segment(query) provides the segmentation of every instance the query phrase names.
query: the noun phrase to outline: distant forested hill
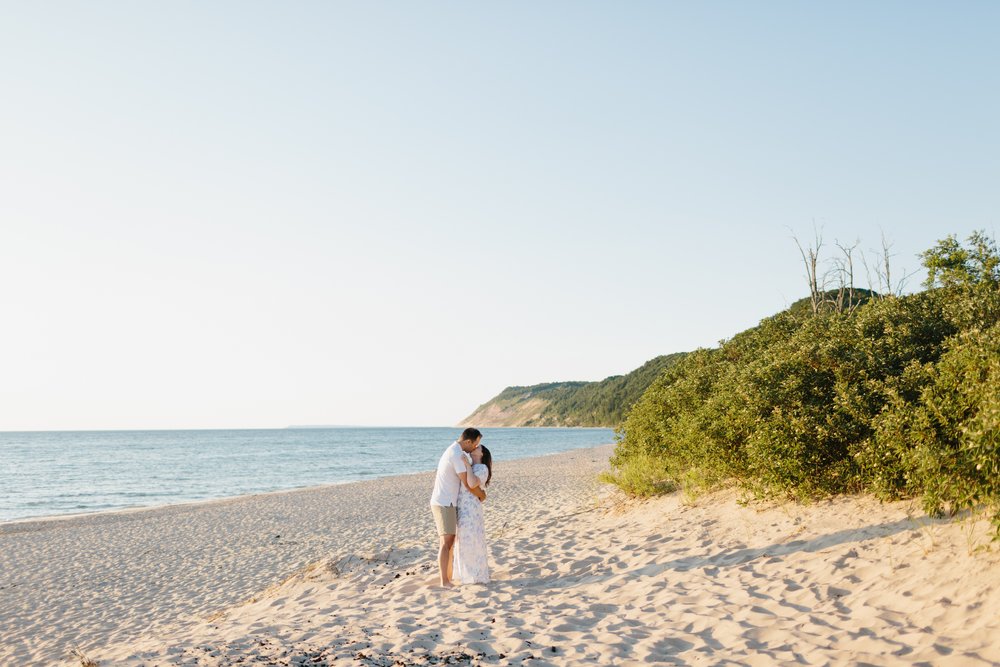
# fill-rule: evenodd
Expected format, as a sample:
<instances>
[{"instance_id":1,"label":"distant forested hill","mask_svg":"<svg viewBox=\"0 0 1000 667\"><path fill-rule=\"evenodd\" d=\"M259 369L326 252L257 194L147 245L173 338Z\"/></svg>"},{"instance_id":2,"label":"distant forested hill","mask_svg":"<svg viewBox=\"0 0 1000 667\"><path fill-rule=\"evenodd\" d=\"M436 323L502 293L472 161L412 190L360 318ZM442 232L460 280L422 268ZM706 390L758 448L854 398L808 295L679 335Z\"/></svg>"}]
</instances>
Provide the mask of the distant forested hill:
<instances>
[{"instance_id":1,"label":"distant forested hill","mask_svg":"<svg viewBox=\"0 0 1000 667\"><path fill-rule=\"evenodd\" d=\"M663 372L684 357L687 353L675 353L654 358L628 374L609 377L601 381L587 382L557 382L526 386L508 387L461 422L461 426L495 427L506 426L561 426L616 427L622 421L627 410Z\"/></svg>"}]
</instances>

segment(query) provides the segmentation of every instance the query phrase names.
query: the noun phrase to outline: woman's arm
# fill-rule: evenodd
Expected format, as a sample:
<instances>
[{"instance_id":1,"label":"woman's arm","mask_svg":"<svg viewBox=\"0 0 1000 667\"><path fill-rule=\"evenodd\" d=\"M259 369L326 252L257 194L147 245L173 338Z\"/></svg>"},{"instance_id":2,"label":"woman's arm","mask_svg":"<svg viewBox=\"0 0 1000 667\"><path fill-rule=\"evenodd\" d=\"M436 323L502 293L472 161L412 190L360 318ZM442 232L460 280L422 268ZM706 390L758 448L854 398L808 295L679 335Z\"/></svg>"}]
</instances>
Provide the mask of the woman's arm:
<instances>
[{"instance_id":1,"label":"woman's arm","mask_svg":"<svg viewBox=\"0 0 1000 667\"><path fill-rule=\"evenodd\" d=\"M473 473L471 464L466 459L466 472L458 475L466 489L468 490L482 502L486 499L486 493L480 486L478 476Z\"/></svg>"},{"instance_id":2,"label":"woman's arm","mask_svg":"<svg viewBox=\"0 0 1000 667\"><path fill-rule=\"evenodd\" d=\"M478 476L474 475L472 464L465 458L466 476L467 481L466 485L469 490L479 485L479 481Z\"/></svg>"},{"instance_id":3,"label":"woman's arm","mask_svg":"<svg viewBox=\"0 0 1000 667\"><path fill-rule=\"evenodd\" d=\"M482 503L486 498L486 493L483 484L486 480L474 471L474 466L470 466L469 476L476 488L470 489Z\"/></svg>"},{"instance_id":4,"label":"woman's arm","mask_svg":"<svg viewBox=\"0 0 1000 667\"><path fill-rule=\"evenodd\" d=\"M473 473L472 475L463 472L458 475L463 485L471 493L481 501L485 500L487 494L478 485L478 481ZM477 485L472 487L469 482L470 476Z\"/></svg>"}]
</instances>

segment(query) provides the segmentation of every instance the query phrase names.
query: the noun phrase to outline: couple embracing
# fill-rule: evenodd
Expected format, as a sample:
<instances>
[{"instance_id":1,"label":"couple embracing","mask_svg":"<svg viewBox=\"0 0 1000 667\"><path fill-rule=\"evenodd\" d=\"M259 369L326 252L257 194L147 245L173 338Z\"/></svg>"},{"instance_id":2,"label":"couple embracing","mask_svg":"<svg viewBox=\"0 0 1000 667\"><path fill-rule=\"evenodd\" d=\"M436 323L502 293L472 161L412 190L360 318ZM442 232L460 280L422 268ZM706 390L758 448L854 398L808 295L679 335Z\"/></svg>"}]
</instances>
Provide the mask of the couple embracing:
<instances>
[{"instance_id":1,"label":"couple embracing","mask_svg":"<svg viewBox=\"0 0 1000 667\"><path fill-rule=\"evenodd\" d=\"M430 503L440 539L438 556L441 587L451 587L454 579L461 583L489 583L489 574L484 517L482 503L486 497L484 489L489 483L492 475L492 459L490 451L481 444L482 434L478 429L468 428L444 452L439 462Z\"/></svg>"}]
</instances>

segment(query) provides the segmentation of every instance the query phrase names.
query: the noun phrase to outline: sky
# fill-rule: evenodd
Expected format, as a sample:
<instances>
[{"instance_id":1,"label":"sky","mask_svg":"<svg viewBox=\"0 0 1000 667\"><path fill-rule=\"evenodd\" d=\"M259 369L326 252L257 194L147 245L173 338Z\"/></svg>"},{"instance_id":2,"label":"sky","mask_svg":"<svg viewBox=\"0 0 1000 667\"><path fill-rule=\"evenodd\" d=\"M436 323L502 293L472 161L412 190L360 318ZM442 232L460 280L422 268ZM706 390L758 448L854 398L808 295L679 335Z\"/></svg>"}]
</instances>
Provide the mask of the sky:
<instances>
[{"instance_id":1,"label":"sky","mask_svg":"<svg viewBox=\"0 0 1000 667\"><path fill-rule=\"evenodd\" d=\"M291 424L409 426L453 425L507 386L566 380L596 380L627 372L658 355L713 346L809 293L793 235L808 243L820 229L831 257L835 240L872 251L889 238L896 273L915 272L906 290L920 290L919 253L949 234L996 233L1000 216L1000 4L993 2L424 2L217 2L0 2L0 430L284 427Z\"/></svg>"}]
</instances>

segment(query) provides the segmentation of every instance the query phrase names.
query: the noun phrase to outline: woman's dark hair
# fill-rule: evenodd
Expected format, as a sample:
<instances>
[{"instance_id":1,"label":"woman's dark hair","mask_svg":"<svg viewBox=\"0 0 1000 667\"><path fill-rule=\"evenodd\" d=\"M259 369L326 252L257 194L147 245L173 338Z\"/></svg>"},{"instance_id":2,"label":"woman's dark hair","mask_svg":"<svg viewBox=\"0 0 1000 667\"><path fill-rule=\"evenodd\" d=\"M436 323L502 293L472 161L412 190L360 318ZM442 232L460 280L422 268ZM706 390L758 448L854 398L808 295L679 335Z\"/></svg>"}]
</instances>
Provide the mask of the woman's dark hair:
<instances>
[{"instance_id":1,"label":"woman's dark hair","mask_svg":"<svg viewBox=\"0 0 1000 667\"><path fill-rule=\"evenodd\" d=\"M482 463L487 466L488 472L488 477L485 483L484 482L484 487L489 485L492 475L492 457L490 451L487 447L481 445L480 448L482 451Z\"/></svg>"}]
</instances>

